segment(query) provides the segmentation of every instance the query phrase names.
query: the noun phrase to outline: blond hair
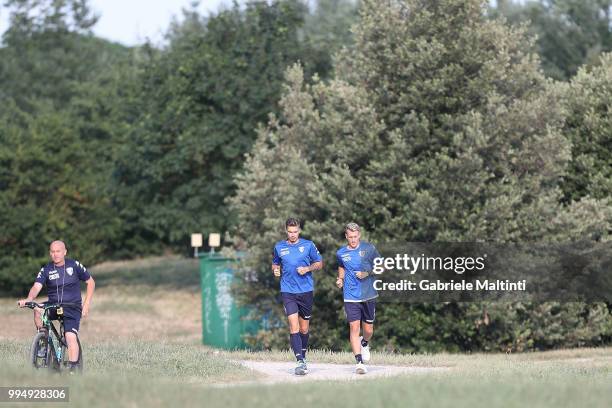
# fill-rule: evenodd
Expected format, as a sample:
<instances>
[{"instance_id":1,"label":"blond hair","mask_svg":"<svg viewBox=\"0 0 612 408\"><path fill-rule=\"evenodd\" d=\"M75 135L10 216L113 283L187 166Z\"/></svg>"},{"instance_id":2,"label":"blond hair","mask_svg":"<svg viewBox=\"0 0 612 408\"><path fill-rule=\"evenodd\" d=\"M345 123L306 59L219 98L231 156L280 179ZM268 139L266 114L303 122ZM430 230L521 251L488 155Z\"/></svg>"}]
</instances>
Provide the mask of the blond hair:
<instances>
[{"instance_id":1,"label":"blond hair","mask_svg":"<svg viewBox=\"0 0 612 408\"><path fill-rule=\"evenodd\" d=\"M360 232L360 228L358 224L353 222L349 222L345 227L345 233L349 231L353 231Z\"/></svg>"}]
</instances>

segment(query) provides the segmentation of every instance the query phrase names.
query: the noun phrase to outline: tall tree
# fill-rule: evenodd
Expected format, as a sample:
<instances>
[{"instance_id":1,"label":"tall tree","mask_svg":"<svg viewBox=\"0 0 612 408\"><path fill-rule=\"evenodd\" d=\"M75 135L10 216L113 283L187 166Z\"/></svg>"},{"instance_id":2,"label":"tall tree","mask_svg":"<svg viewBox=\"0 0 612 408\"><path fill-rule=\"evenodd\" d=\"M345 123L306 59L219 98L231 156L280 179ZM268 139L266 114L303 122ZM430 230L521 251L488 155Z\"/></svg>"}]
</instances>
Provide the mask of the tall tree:
<instances>
[{"instance_id":1,"label":"tall tree","mask_svg":"<svg viewBox=\"0 0 612 408\"><path fill-rule=\"evenodd\" d=\"M532 43L523 30L487 18L484 3L477 0L390 0L383 3L364 0L353 48L342 53L335 67L336 79L327 84L314 79L310 86L299 67L289 69L279 117L262 130L242 173L236 178L238 189L230 204L239 217L234 239L250 251L244 267L249 273L249 284L236 288L241 300L253 306L256 316L273 310L280 321L283 315L273 302L276 285L268 269L272 244L282 236L282 219L292 214L305 220L304 231L318 242L328 267L317 282L317 308L339 312L317 314L318 335L314 342L318 347L337 347L342 336L340 296L334 286L334 252L342 243L342 225L351 220L360 223L373 241L486 241L507 242L542 240L554 241L583 236L606 236L612 217L605 203L587 200L570 207L561 206L559 185L570 156L570 144L561 133L564 117L559 101L563 91L542 76ZM483 334L475 324L481 305L385 305L377 315L380 338L386 340L386 347L414 351L486 349L517 341L519 321L504 320L507 309L495 315L497 329ZM266 345L283 344L282 330L261 334L254 340ZM610 318L608 313L594 329L600 334ZM555 313L535 305L526 307L534 313ZM541 338L530 337L532 347L542 346ZM583 319L581 328L593 323Z\"/></svg>"},{"instance_id":2,"label":"tall tree","mask_svg":"<svg viewBox=\"0 0 612 408\"><path fill-rule=\"evenodd\" d=\"M531 0L526 2L504 1L498 1L497 11L508 18L512 22L528 22L530 26L530 32L538 37L537 44L543 68L547 75L556 79L567 80L577 73L579 67L584 64L595 63L600 53L612 51L612 0Z\"/></svg>"},{"instance_id":3,"label":"tall tree","mask_svg":"<svg viewBox=\"0 0 612 408\"><path fill-rule=\"evenodd\" d=\"M232 223L232 216L223 205L225 197L232 192L232 176L242 165L242 156L251 148L258 123L267 121L268 112L275 111L285 67L298 60L304 60L309 73L319 65L308 42L301 35L307 9L301 0L248 3L243 9L237 5L205 19L188 10L184 26L175 25L170 33L168 47L160 52L150 52L147 57L138 95L140 114L126 136L118 161L116 180L120 193L118 202L126 226L125 237L145 237L141 242L156 241L175 246L184 245L191 231L223 231Z\"/></svg>"},{"instance_id":4,"label":"tall tree","mask_svg":"<svg viewBox=\"0 0 612 408\"><path fill-rule=\"evenodd\" d=\"M103 42L93 40L90 28L97 22L97 17L92 13L87 0L36 1L32 0L9 0L4 3L10 15L9 27L3 36L0 63L0 85L3 90L0 98L13 98L21 109L30 110L29 99L44 98L59 106L64 106L75 93L77 85L95 74L94 64L100 60L98 52L107 53L105 47L96 48Z\"/></svg>"},{"instance_id":5,"label":"tall tree","mask_svg":"<svg viewBox=\"0 0 612 408\"><path fill-rule=\"evenodd\" d=\"M86 1L7 1L11 17L9 30L5 33L0 51L0 155L0 209L3 227L0 233L0 241L4 248L0 270L0 291L23 291L30 285L41 263L47 259L48 243L55 239L65 239L72 255L89 264L109 255L108 249L118 228L118 219L111 209L111 195L108 189L112 168L111 149L114 139L114 126L111 115L117 100L110 97L119 86L114 65L130 60L129 52L122 47L93 37L89 31L96 18L90 12Z\"/></svg>"},{"instance_id":6,"label":"tall tree","mask_svg":"<svg viewBox=\"0 0 612 408\"><path fill-rule=\"evenodd\" d=\"M305 38L311 45L315 54L314 61L318 64L312 69L324 76L332 70L334 55L343 48L342 47L349 46L352 42L352 38L351 27L357 22L358 16L359 0L316 0L314 9L306 16L303 30Z\"/></svg>"},{"instance_id":7,"label":"tall tree","mask_svg":"<svg viewBox=\"0 0 612 408\"><path fill-rule=\"evenodd\" d=\"M572 158L567 176L563 186L566 201L575 201L587 196L599 199L612 199L612 117L611 113L612 89L612 53L602 54L598 63L590 67L582 67L570 83L564 100L568 110L568 114L563 131L572 143Z\"/></svg>"}]
</instances>

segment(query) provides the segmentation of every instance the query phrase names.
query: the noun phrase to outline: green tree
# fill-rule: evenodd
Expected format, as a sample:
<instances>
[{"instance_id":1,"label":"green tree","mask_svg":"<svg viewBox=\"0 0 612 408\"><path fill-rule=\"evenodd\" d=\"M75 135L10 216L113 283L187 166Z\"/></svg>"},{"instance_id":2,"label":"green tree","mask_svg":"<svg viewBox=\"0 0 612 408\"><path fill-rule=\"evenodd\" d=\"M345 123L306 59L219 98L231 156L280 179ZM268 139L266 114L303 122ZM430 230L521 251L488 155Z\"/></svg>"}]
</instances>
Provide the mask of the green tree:
<instances>
[{"instance_id":1,"label":"green tree","mask_svg":"<svg viewBox=\"0 0 612 408\"><path fill-rule=\"evenodd\" d=\"M118 188L118 202L125 228L124 241L141 237L139 246L149 242L158 242L177 247L184 246L191 231L224 231L234 218L223 206L224 198L233 191L232 176L242 166L243 156L253 145L257 123L266 122L268 113L276 109L285 67L298 60L306 61L306 67L318 66L308 42L303 37L302 29L307 9L300 0L249 3L243 8L236 5L204 20L192 10L187 11L184 24L175 24L169 34L169 46L161 51L150 50L145 59L136 97L139 114L124 136L124 146L119 153L115 178Z\"/></svg>"},{"instance_id":2,"label":"green tree","mask_svg":"<svg viewBox=\"0 0 612 408\"><path fill-rule=\"evenodd\" d=\"M0 85L2 89L0 99L9 98L15 100L19 108L31 111L30 99L47 99L60 107L65 105L75 93L78 84L91 78L96 72L94 65L104 57L95 52L108 52L102 41L97 41L92 37L91 28L97 21L97 16L93 15L86 0L33 1L29 0L10 0L5 2L10 18L9 27L2 37L2 48L0 52Z\"/></svg>"},{"instance_id":3,"label":"green tree","mask_svg":"<svg viewBox=\"0 0 612 408\"><path fill-rule=\"evenodd\" d=\"M113 113L116 105L115 92L119 87L115 66L129 61L130 55L126 48L92 37L90 29L95 20L84 1L8 1L11 16L10 29L5 33L0 51L0 146L0 201L1 223L0 240L4 248L0 273L0 292L23 292L30 285L41 264L47 260L48 244L55 239L65 239L72 254L88 265L109 255L119 227L118 217L111 209L112 195L109 189L115 126L113 122Z\"/></svg>"},{"instance_id":4,"label":"green tree","mask_svg":"<svg viewBox=\"0 0 612 408\"><path fill-rule=\"evenodd\" d=\"M40 266L47 259L48 245L53 239L63 239L68 243L71 254L84 262L99 261L106 252L105 244L111 239L116 222L109 211L109 200L105 198L94 172L100 169L92 166L91 151L84 148L80 135L82 123L75 123L73 115L42 105L37 105L34 115L10 108L2 114L4 126L0 127L0 141L3 147L0 151L0 199L2 231L0 237L4 249L2 259L4 266L0 271L0 291L24 291L32 282Z\"/></svg>"},{"instance_id":5,"label":"green tree","mask_svg":"<svg viewBox=\"0 0 612 408\"><path fill-rule=\"evenodd\" d=\"M612 51L612 0L533 0L522 3L511 1L498 1L497 12L505 16L512 22L530 22L530 32L538 37L537 41L539 53L545 73L550 77L561 80L567 80L577 73L579 67L585 64L595 63L600 53Z\"/></svg>"},{"instance_id":6,"label":"green tree","mask_svg":"<svg viewBox=\"0 0 612 408\"><path fill-rule=\"evenodd\" d=\"M584 236L605 237L612 220L609 206L589 198L564 208L560 203L560 183L570 156L570 145L561 132L565 117L559 100L563 90L543 78L532 43L523 30L487 18L483 2L475 0L446 0L435 2L420 0L391 0L384 3L364 0L354 46L342 53L335 67L336 78L327 84L315 78L310 86L297 66L288 71L280 115L261 130L243 171L236 179L238 193L229 201L238 218L234 241L249 251L244 270L256 271L256 279L236 289L242 301L253 306L256 315L275 310L279 323L284 319L274 301L277 284L269 273L270 249L282 235L282 219L292 214L307 220L303 231L319 245L328 266L318 279L316 307L327 313L314 313L315 347L337 347L343 337L340 295L334 287L334 252L342 243L342 227L349 219L362 224L373 241L486 241L507 242L568 239ZM476 350L515 344L517 322L508 319L506 327L502 309L494 311L498 329L484 337L475 323L484 305L444 304L415 305L385 304L378 315L378 332L388 348L411 351ZM264 345L284 345L285 330L280 328L252 339ZM605 329L596 324L592 331L601 333Z\"/></svg>"},{"instance_id":7,"label":"green tree","mask_svg":"<svg viewBox=\"0 0 612 408\"><path fill-rule=\"evenodd\" d=\"M572 143L572 158L567 176L563 185L566 200L575 201L587 196L599 199L610 199L612 195L612 118L610 114L610 102L612 98L612 53L602 54L598 64L589 68L583 66L576 76L572 78L564 101L568 110L568 114L564 128L564 133Z\"/></svg>"},{"instance_id":8,"label":"green tree","mask_svg":"<svg viewBox=\"0 0 612 408\"><path fill-rule=\"evenodd\" d=\"M351 26L357 22L358 16L359 0L317 0L314 10L306 15L303 29L305 38L312 46L313 50L313 60L318 64L311 69L325 77L327 73L331 72L333 67L333 59L336 53L342 49L342 47L349 46L352 42Z\"/></svg>"}]
</instances>

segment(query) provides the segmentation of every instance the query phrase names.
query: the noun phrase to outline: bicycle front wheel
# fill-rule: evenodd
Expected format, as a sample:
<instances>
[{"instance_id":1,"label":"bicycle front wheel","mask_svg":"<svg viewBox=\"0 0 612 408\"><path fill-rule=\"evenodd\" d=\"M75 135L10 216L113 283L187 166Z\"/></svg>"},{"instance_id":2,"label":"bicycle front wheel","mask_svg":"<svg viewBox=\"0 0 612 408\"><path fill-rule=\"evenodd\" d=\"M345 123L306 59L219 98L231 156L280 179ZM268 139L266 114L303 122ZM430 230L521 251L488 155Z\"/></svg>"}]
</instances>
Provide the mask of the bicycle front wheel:
<instances>
[{"instance_id":1,"label":"bicycle front wheel","mask_svg":"<svg viewBox=\"0 0 612 408\"><path fill-rule=\"evenodd\" d=\"M30 361L34 368L38 369L41 368L46 367L47 363L48 345L48 337L46 333L42 332L38 332L34 337L31 347L30 352Z\"/></svg>"}]
</instances>

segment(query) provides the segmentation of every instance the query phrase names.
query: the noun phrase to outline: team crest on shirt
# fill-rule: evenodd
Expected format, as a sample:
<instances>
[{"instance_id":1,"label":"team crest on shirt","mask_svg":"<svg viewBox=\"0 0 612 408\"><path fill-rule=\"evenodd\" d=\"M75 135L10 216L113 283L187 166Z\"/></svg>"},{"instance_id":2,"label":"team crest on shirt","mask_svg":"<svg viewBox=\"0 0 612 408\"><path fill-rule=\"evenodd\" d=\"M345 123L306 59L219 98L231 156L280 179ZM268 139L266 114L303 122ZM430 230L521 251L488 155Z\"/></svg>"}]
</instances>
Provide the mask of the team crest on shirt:
<instances>
[{"instance_id":1,"label":"team crest on shirt","mask_svg":"<svg viewBox=\"0 0 612 408\"><path fill-rule=\"evenodd\" d=\"M68 267L67 269L66 267L66 271L70 277L71 275L72 277L73 272L73 268L72 267Z\"/></svg>"},{"instance_id":2,"label":"team crest on shirt","mask_svg":"<svg viewBox=\"0 0 612 408\"><path fill-rule=\"evenodd\" d=\"M365 256L365 252L366 251L363 250L359 251L359 253L360 257L364 257Z\"/></svg>"},{"instance_id":3,"label":"team crest on shirt","mask_svg":"<svg viewBox=\"0 0 612 408\"><path fill-rule=\"evenodd\" d=\"M304 246L301 246L298 248L301 253L303 253L305 249Z\"/></svg>"}]
</instances>

